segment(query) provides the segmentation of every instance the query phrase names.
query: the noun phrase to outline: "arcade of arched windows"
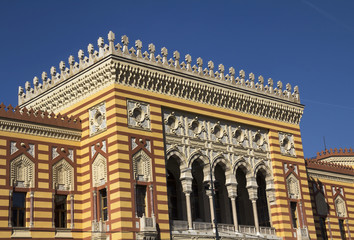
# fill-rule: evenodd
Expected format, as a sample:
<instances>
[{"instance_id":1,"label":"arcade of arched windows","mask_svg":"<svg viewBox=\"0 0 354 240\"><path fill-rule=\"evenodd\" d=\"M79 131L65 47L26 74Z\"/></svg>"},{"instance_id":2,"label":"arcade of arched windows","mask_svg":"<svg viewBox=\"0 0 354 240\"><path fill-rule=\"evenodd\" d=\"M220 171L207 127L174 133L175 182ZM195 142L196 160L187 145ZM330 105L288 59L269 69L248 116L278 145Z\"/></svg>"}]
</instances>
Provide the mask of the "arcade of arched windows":
<instances>
[{"instance_id":1,"label":"arcade of arched windows","mask_svg":"<svg viewBox=\"0 0 354 240\"><path fill-rule=\"evenodd\" d=\"M253 226L258 233L261 227L271 227L270 213L269 208L270 201L274 201L274 192L273 181L269 168L262 164L260 164L254 168L242 160L233 166L223 158L215 159L211 161L205 156L201 154L196 155L190 159L189 163L183 159L183 155L177 151L167 153L167 181L169 209L169 217L172 222L186 222L188 229L197 229L199 224L208 222L210 227L215 227L213 219L215 218L218 224L233 226L234 230L238 231L241 225Z\"/></svg>"}]
</instances>

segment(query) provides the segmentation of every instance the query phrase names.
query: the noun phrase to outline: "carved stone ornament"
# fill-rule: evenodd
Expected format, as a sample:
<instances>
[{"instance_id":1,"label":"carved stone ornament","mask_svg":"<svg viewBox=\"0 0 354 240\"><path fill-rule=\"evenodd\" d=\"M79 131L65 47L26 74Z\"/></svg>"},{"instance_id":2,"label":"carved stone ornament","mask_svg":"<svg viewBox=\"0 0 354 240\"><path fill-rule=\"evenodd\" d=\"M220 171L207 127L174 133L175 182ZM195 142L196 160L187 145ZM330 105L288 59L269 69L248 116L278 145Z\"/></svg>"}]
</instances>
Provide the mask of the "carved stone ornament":
<instances>
[{"instance_id":1,"label":"carved stone ornament","mask_svg":"<svg viewBox=\"0 0 354 240\"><path fill-rule=\"evenodd\" d=\"M188 132L193 134L189 134L189 136L194 137L199 137L199 135L203 132L205 132L205 128L203 124L198 118L199 117L195 117L194 119L189 122L188 127L191 130Z\"/></svg>"},{"instance_id":2,"label":"carved stone ornament","mask_svg":"<svg viewBox=\"0 0 354 240\"><path fill-rule=\"evenodd\" d=\"M151 158L142 150L138 151L133 157L133 163L134 179L141 181L149 182L152 181L151 164Z\"/></svg>"},{"instance_id":3,"label":"carved stone ornament","mask_svg":"<svg viewBox=\"0 0 354 240\"><path fill-rule=\"evenodd\" d=\"M177 117L176 117L174 112L171 112L164 120L166 127L168 127L168 129L167 131L171 132L169 133L177 134L178 129L182 127L182 125L181 121L179 121Z\"/></svg>"},{"instance_id":4,"label":"carved stone ornament","mask_svg":"<svg viewBox=\"0 0 354 240\"><path fill-rule=\"evenodd\" d=\"M295 151L294 142L294 138L292 134L285 133L281 132L279 132L279 138L281 154L295 157L296 156Z\"/></svg>"},{"instance_id":5,"label":"carved stone ornament","mask_svg":"<svg viewBox=\"0 0 354 240\"><path fill-rule=\"evenodd\" d=\"M335 204L336 212L338 217L346 217L346 206L345 202L341 196L337 196L337 198L335 200Z\"/></svg>"},{"instance_id":6,"label":"carved stone ornament","mask_svg":"<svg viewBox=\"0 0 354 240\"><path fill-rule=\"evenodd\" d=\"M235 140L236 140L236 145L238 146L242 146L243 148L243 144L248 138L244 131L241 127L242 126L237 126L235 130L233 131L232 135Z\"/></svg>"},{"instance_id":7,"label":"carved stone ornament","mask_svg":"<svg viewBox=\"0 0 354 240\"><path fill-rule=\"evenodd\" d=\"M286 184L288 192L288 194L289 198L294 199L299 199L300 197L300 191L299 182L297 178L292 174L291 174L287 177L286 182Z\"/></svg>"},{"instance_id":8,"label":"carved stone ornament","mask_svg":"<svg viewBox=\"0 0 354 240\"><path fill-rule=\"evenodd\" d=\"M33 162L27 157L25 155L21 155L11 161L10 166L10 185L13 186L17 187L30 188L34 187L34 174L35 174L34 170L35 166Z\"/></svg>"},{"instance_id":9,"label":"carved stone ornament","mask_svg":"<svg viewBox=\"0 0 354 240\"><path fill-rule=\"evenodd\" d=\"M224 130L220 124L220 121L217 121L211 129L212 134L213 132L212 139L216 139L217 141L221 142L223 137L226 136L227 136L226 130Z\"/></svg>"},{"instance_id":10,"label":"carved stone ornament","mask_svg":"<svg viewBox=\"0 0 354 240\"><path fill-rule=\"evenodd\" d=\"M105 102L103 102L89 109L89 116L90 132L90 136L93 136L102 132L106 130L107 128L106 115L106 111Z\"/></svg>"},{"instance_id":11,"label":"carved stone ornament","mask_svg":"<svg viewBox=\"0 0 354 240\"><path fill-rule=\"evenodd\" d=\"M59 190L67 191L71 191L74 190L74 169L64 158L53 165L52 169L53 175L53 188Z\"/></svg>"},{"instance_id":12,"label":"carved stone ornament","mask_svg":"<svg viewBox=\"0 0 354 240\"><path fill-rule=\"evenodd\" d=\"M100 154L99 153L94 161L93 160L92 167L92 183L94 187L97 187L103 185L107 182L107 161L105 157L104 157Z\"/></svg>"},{"instance_id":13,"label":"carved stone ornament","mask_svg":"<svg viewBox=\"0 0 354 240\"><path fill-rule=\"evenodd\" d=\"M139 102L134 100L127 100L128 123L129 128L130 127L139 128L147 130L151 130L150 123L150 111L149 104L143 102Z\"/></svg>"}]
</instances>

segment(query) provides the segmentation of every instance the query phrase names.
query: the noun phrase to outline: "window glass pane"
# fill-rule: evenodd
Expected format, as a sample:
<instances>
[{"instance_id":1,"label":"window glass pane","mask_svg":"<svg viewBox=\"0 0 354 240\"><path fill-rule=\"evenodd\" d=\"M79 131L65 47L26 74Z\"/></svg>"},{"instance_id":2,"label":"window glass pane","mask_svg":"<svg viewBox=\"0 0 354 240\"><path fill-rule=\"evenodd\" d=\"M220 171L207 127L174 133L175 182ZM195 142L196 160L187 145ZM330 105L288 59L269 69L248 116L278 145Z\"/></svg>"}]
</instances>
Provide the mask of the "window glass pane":
<instances>
[{"instance_id":1,"label":"window glass pane","mask_svg":"<svg viewBox=\"0 0 354 240\"><path fill-rule=\"evenodd\" d=\"M16 207L24 208L25 207L25 203L26 193L13 192L13 205L11 206Z\"/></svg>"},{"instance_id":2,"label":"window glass pane","mask_svg":"<svg viewBox=\"0 0 354 240\"><path fill-rule=\"evenodd\" d=\"M54 198L55 204L55 227L60 228L66 228L66 217L67 213L66 206L67 195L55 195L55 200Z\"/></svg>"}]
</instances>

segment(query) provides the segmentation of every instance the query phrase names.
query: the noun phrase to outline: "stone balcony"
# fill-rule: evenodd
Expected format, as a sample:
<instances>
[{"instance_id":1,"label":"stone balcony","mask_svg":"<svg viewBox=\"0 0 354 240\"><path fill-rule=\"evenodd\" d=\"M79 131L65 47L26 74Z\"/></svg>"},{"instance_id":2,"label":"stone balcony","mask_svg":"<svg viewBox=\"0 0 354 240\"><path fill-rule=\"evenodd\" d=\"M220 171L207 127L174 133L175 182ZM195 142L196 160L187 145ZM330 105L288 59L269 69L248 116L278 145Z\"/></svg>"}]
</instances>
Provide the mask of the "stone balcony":
<instances>
[{"instance_id":1,"label":"stone balcony","mask_svg":"<svg viewBox=\"0 0 354 240\"><path fill-rule=\"evenodd\" d=\"M225 239L233 240L234 239L282 239L276 236L276 232L274 228L268 227L260 227L260 232L258 235L254 226L248 226L240 225L238 231L236 232L233 225L229 224L218 224L218 230L220 238ZM193 229L188 229L188 222L186 221L174 220L176 221L172 221L171 227L172 233L172 239L215 239L215 230L210 222L193 222Z\"/></svg>"}]
</instances>

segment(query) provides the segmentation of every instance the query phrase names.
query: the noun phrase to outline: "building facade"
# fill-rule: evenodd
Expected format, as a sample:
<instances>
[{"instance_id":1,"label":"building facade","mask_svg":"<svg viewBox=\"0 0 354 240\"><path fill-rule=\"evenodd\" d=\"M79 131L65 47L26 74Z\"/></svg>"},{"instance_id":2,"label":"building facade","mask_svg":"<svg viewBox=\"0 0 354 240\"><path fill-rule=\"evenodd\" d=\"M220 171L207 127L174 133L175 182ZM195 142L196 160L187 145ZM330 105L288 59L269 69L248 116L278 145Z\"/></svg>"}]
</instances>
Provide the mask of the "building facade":
<instances>
[{"instance_id":1,"label":"building facade","mask_svg":"<svg viewBox=\"0 0 354 240\"><path fill-rule=\"evenodd\" d=\"M189 53L182 60L178 50L168 59L168 50L164 47L158 55L153 44L148 44L148 51L143 51L140 39L130 48L128 37L122 35L120 43L115 44L115 33L109 32L107 45L102 37L98 39L98 50L89 43L87 57L80 49L77 61L70 55L67 67L63 61L59 63L59 71L52 67L49 74L43 71L41 83L37 77L19 88L19 107L0 105L0 239L9 239L232 239L316 239L325 233L333 239L351 238L354 198L351 167L341 167L332 163L324 163L319 160L304 160L299 123L303 112L303 106L300 102L298 87L284 86L280 81L274 84L272 78L266 83L261 75L257 81L252 73L247 77L242 69L238 75L232 66L227 74L222 63L216 68L211 60L204 69L202 58L197 58L195 66ZM337 179L325 178L329 169L341 176ZM322 206L319 212L316 204L328 204L326 216ZM326 192L319 186L318 181L324 182Z\"/></svg>"}]
</instances>

